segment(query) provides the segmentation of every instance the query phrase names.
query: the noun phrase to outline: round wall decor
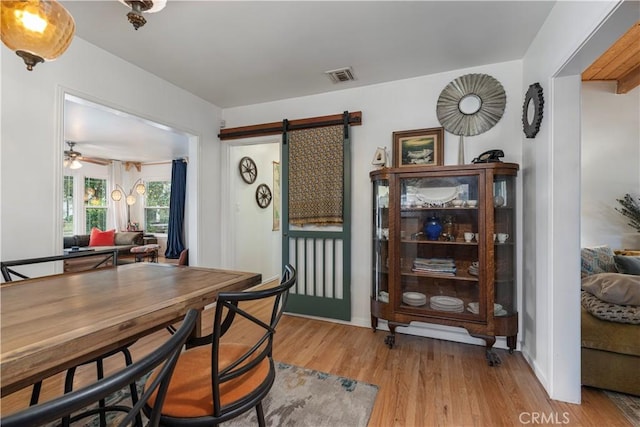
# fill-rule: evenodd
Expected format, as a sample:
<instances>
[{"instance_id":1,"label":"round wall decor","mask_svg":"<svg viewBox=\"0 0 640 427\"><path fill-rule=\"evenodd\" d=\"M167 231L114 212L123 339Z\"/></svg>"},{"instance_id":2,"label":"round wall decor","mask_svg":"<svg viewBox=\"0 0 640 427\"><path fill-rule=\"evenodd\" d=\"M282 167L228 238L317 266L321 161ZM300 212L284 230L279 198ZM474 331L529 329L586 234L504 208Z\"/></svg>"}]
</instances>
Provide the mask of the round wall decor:
<instances>
[{"instance_id":1,"label":"round wall decor","mask_svg":"<svg viewBox=\"0 0 640 427\"><path fill-rule=\"evenodd\" d=\"M254 161L249 157L243 157L239 163L239 170L242 178L247 184L251 184L256 181L257 175L257 167Z\"/></svg>"},{"instance_id":2,"label":"round wall decor","mask_svg":"<svg viewBox=\"0 0 640 427\"><path fill-rule=\"evenodd\" d=\"M491 76L486 74L468 74L459 77L452 81L443 89L437 102L436 112L439 121L446 130L454 135L469 136L477 135L485 132L494 126L503 115L506 103L506 94L501 83Z\"/></svg>"},{"instance_id":3,"label":"round wall decor","mask_svg":"<svg viewBox=\"0 0 640 427\"><path fill-rule=\"evenodd\" d=\"M543 115L543 109L544 103L543 94L543 90L539 83L535 83L530 85L526 94L523 106L523 112L522 116L523 130L527 138L535 138L536 134L538 133Z\"/></svg>"},{"instance_id":4,"label":"round wall decor","mask_svg":"<svg viewBox=\"0 0 640 427\"><path fill-rule=\"evenodd\" d=\"M269 189L268 185L264 184L260 184L257 188L256 193L256 201L259 206L264 209L264 208L268 207L271 202L272 198L272 194L270 189Z\"/></svg>"}]
</instances>

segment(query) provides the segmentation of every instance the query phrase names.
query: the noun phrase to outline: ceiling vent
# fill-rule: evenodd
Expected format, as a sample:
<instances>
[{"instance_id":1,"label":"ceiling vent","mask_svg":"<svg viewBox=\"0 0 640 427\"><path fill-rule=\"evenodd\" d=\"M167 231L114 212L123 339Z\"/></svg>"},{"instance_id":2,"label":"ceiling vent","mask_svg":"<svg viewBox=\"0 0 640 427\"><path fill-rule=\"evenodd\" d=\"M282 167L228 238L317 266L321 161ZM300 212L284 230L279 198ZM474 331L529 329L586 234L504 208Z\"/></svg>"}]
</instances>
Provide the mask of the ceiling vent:
<instances>
[{"instance_id":1,"label":"ceiling vent","mask_svg":"<svg viewBox=\"0 0 640 427\"><path fill-rule=\"evenodd\" d=\"M337 69L336 70L326 71L325 74L330 78L333 83L339 83L343 82L352 81L356 79L350 66L345 68Z\"/></svg>"}]
</instances>

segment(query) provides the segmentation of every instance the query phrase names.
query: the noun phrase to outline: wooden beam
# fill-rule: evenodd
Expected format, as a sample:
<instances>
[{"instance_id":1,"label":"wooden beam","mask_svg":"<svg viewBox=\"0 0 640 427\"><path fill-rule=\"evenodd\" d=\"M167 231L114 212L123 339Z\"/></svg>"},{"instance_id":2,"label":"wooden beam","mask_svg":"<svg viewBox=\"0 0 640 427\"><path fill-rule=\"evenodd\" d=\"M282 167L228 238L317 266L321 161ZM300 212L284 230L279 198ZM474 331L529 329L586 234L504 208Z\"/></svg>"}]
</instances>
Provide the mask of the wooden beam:
<instances>
[{"instance_id":1,"label":"wooden beam","mask_svg":"<svg viewBox=\"0 0 640 427\"><path fill-rule=\"evenodd\" d=\"M618 82L616 92L618 94L623 94L627 93L632 90L640 84L640 66L638 66L619 79Z\"/></svg>"},{"instance_id":2,"label":"wooden beam","mask_svg":"<svg viewBox=\"0 0 640 427\"><path fill-rule=\"evenodd\" d=\"M282 122L273 122L269 123L239 127L221 129L218 136L222 141L227 140L270 135L280 135L284 131ZM316 127L330 126L342 124L344 119L343 114L323 116L288 121L288 129L292 130ZM349 125L354 126L362 125L362 113L359 111L349 113Z\"/></svg>"},{"instance_id":3,"label":"wooden beam","mask_svg":"<svg viewBox=\"0 0 640 427\"><path fill-rule=\"evenodd\" d=\"M640 39L640 21L638 21L608 49L590 66L582 73L582 81L595 80L615 80L617 76L611 74L621 65L632 58L637 58L637 53L640 46L638 42Z\"/></svg>"}]
</instances>

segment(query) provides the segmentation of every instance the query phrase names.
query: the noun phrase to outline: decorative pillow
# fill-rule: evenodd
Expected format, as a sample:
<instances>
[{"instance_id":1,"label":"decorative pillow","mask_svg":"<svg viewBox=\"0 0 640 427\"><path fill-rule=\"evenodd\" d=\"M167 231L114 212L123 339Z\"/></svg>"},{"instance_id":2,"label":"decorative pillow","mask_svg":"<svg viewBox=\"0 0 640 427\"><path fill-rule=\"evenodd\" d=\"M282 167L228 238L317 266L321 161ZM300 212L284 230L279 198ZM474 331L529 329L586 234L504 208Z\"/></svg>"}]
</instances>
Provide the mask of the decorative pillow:
<instances>
[{"instance_id":1,"label":"decorative pillow","mask_svg":"<svg viewBox=\"0 0 640 427\"><path fill-rule=\"evenodd\" d=\"M143 245L143 232L116 232L114 237L115 245Z\"/></svg>"},{"instance_id":2,"label":"decorative pillow","mask_svg":"<svg viewBox=\"0 0 640 427\"><path fill-rule=\"evenodd\" d=\"M77 246L76 243L76 236L67 236L63 237L63 248L70 248L73 246Z\"/></svg>"},{"instance_id":3,"label":"decorative pillow","mask_svg":"<svg viewBox=\"0 0 640 427\"><path fill-rule=\"evenodd\" d=\"M106 231L102 231L94 226L91 231L89 242L89 246L114 246L114 241L115 229L110 230Z\"/></svg>"},{"instance_id":4,"label":"decorative pillow","mask_svg":"<svg viewBox=\"0 0 640 427\"><path fill-rule=\"evenodd\" d=\"M90 235L86 234L88 235L76 235L76 244L74 245L81 247L85 247L89 246L90 239Z\"/></svg>"},{"instance_id":5,"label":"decorative pillow","mask_svg":"<svg viewBox=\"0 0 640 427\"><path fill-rule=\"evenodd\" d=\"M640 275L640 256L627 256L615 255L614 258L617 268L620 273L635 275Z\"/></svg>"},{"instance_id":6,"label":"decorative pillow","mask_svg":"<svg viewBox=\"0 0 640 427\"><path fill-rule=\"evenodd\" d=\"M600 319L613 322L640 325L640 307L620 305L608 303L603 301L586 291L581 291L581 304L590 314Z\"/></svg>"},{"instance_id":7,"label":"decorative pillow","mask_svg":"<svg viewBox=\"0 0 640 427\"><path fill-rule=\"evenodd\" d=\"M614 252L609 246L604 245L588 248L583 248L581 251L581 276L583 277L594 274L612 272L618 272L614 258Z\"/></svg>"},{"instance_id":8,"label":"decorative pillow","mask_svg":"<svg viewBox=\"0 0 640 427\"><path fill-rule=\"evenodd\" d=\"M586 291L603 301L615 304L640 306L640 276L617 273L601 273L582 278L582 290Z\"/></svg>"}]
</instances>

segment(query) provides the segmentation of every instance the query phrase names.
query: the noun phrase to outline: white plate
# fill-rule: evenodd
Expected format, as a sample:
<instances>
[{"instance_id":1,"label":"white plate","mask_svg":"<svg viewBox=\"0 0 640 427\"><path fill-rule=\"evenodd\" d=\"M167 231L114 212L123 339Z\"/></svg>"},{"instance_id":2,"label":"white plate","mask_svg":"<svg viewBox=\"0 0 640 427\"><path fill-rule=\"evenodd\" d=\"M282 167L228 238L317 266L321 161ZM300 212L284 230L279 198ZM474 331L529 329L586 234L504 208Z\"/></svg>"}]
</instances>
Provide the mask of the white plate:
<instances>
[{"instance_id":1,"label":"white plate","mask_svg":"<svg viewBox=\"0 0 640 427\"><path fill-rule=\"evenodd\" d=\"M454 297L444 296L435 296L430 299L431 303L439 306L456 307L460 306L464 306L463 300Z\"/></svg>"},{"instance_id":2,"label":"white plate","mask_svg":"<svg viewBox=\"0 0 640 427\"><path fill-rule=\"evenodd\" d=\"M426 304L427 299L425 295L421 293L415 292L404 292L402 299L405 304L413 306L420 306Z\"/></svg>"}]
</instances>

